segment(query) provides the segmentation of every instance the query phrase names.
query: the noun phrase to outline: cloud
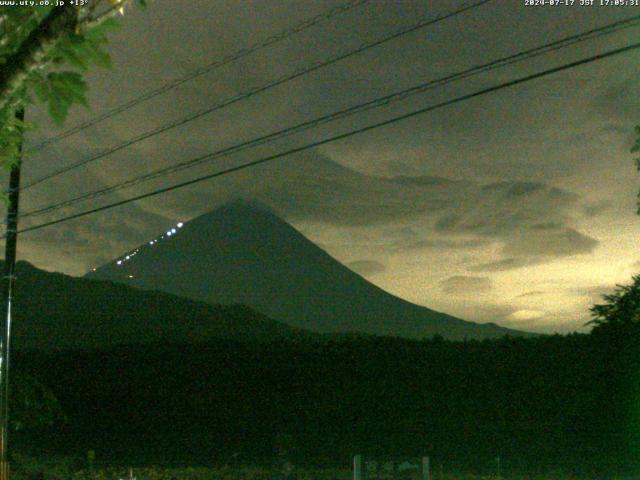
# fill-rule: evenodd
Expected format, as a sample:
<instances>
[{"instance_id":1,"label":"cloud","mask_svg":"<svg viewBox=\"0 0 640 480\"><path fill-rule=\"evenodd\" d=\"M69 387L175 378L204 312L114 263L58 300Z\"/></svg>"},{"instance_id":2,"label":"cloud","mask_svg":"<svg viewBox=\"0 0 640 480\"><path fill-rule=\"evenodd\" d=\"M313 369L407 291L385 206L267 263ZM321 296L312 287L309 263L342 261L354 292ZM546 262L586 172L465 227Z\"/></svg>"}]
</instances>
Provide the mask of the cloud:
<instances>
[{"instance_id":1,"label":"cloud","mask_svg":"<svg viewBox=\"0 0 640 480\"><path fill-rule=\"evenodd\" d=\"M490 242L485 239L474 238L476 239L420 239L403 246L406 249L423 249L446 250L453 249L457 250L462 249L468 249L487 246Z\"/></svg>"},{"instance_id":2,"label":"cloud","mask_svg":"<svg viewBox=\"0 0 640 480\"><path fill-rule=\"evenodd\" d=\"M527 321L536 320L540 319L546 315L544 311L521 309L523 310L518 310L510 314L506 319L513 321Z\"/></svg>"},{"instance_id":3,"label":"cloud","mask_svg":"<svg viewBox=\"0 0 640 480\"><path fill-rule=\"evenodd\" d=\"M440 288L445 293L455 295L462 295L478 293L485 293L491 291L493 287L493 284L490 278L486 277L458 276L452 276L440 282Z\"/></svg>"},{"instance_id":4,"label":"cloud","mask_svg":"<svg viewBox=\"0 0 640 480\"><path fill-rule=\"evenodd\" d=\"M579 253L596 245L574 230L570 230L570 221L579 204L579 195L539 182L506 181L483 184L474 181L427 176L381 177L363 173L343 166L317 151L310 151L262 167L246 170L219 179L214 188L204 185L189 191L194 201L145 202L145 208L166 215L169 208L181 215L191 212L196 198L201 198L200 204L210 209L240 195L269 205L288 221L325 223L343 228L384 227L389 234L389 242L404 248L473 248L492 241L515 242L506 251L520 252L526 239L520 232L531 230L545 230L535 238L551 237L544 246L539 239L534 246L550 255L569 255L567 241L577 240Z\"/></svg>"},{"instance_id":5,"label":"cloud","mask_svg":"<svg viewBox=\"0 0 640 480\"><path fill-rule=\"evenodd\" d=\"M637 112L640 107L640 96L637 91L636 83L634 78L627 78L620 81L608 83L593 100L593 104L598 112L606 115L609 119L614 118L626 120L631 124L637 121Z\"/></svg>"},{"instance_id":6,"label":"cloud","mask_svg":"<svg viewBox=\"0 0 640 480\"><path fill-rule=\"evenodd\" d=\"M526 292L517 296L516 298L524 298L528 297L544 295L546 292L540 290L536 290L534 291Z\"/></svg>"},{"instance_id":7,"label":"cloud","mask_svg":"<svg viewBox=\"0 0 640 480\"><path fill-rule=\"evenodd\" d=\"M554 227L541 229L530 228L518 235L514 236L505 246L503 250L503 254L514 256L523 256L528 257L543 256L558 257L590 253L598 246L599 241L581 233L571 228L561 227Z\"/></svg>"},{"instance_id":8,"label":"cloud","mask_svg":"<svg viewBox=\"0 0 640 480\"><path fill-rule=\"evenodd\" d=\"M600 285L596 285L588 287L575 289L571 289L569 293L580 296L588 298L589 305L600 304L604 302L603 296L613 293L616 289L617 286L614 284L604 284Z\"/></svg>"},{"instance_id":9,"label":"cloud","mask_svg":"<svg viewBox=\"0 0 640 480\"><path fill-rule=\"evenodd\" d=\"M553 223L533 225L504 239L503 247L501 253L507 257L496 261L469 266L468 270L476 272L501 272L549 262L562 257L592 253L600 243L598 240L583 234L574 229Z\"/></svg>"},{"instance_id":10,"label":"cloud","mask_svg":"<svg viewBox=\"0 0 640 480\"><path fill-rule=\"evenodd\" d=\"M349 263L348 262L346 266L352 270L364 276L373 275L382 272L386 270L386 266L380 262L369 260L357 260Z\"/></svg>"},{"instance_id":11,"label":"cloud","mask_svg":"<svg viewBox=\"0 0 640 480\"><path fill-rule=\"evenodd\" d=\"M382 177L364 173L341 165L318 151L309 151L259 167L245 170L217 179L215 186L204 184L189 188L187 202L183 194L174 201L170 199L163 203L151 201L141 203L147 209L166 216L169 209L174 214L193 214L193 205L198 198L204 212L240 195L270 205L287 219L319 221L342 226L362 226L392 224L400 224L404 221L420 219L429 221L430 229L445 234L458 234L471 233L475 235L492 236L513 232L525 225L547 222L565 223L579 199L578 195L538 182L507 181L483 185L474 181L428 176L406 177Z\"/></svg>"},{"instance_id":12,"label":"cloud","mask_svg":"<svg viewBox=\"0 0 640 480\"><path fill-rule=\"evenodd\" d=\"M611 201L601 201L597 202L588 204L583 207L584 215L588 218L593 218L601 215L605 213L611 209L612 205Z\"/></svg>"},{"instance_id":13,"label":"cloud","mask_svg":"<svg viewBox=\"0 0 640 480\"><path fill-rule=\"evenodd\" d=\"M524 227L532 227L536 225L551 224L561 225L568 221L572 210L579 199L577 195L545 184L534 182L505 182L482 185L475 185L471 196L458 203L458 208L441 216L435 224L436 230L447 233L473 233L484 236L501 237L512 235Z\"/></svg>"},{"instance_id":14,"label":"cloud","mask_svg":"<svg viewBox=\"0 0 640 480\"><path fill-rule=\"evenodd\" d=\"M313 227L323 231L329 225L344 231L368 231L378 245L396 252L432 249L447 251L479 248L500 241L504 246L504 259L473 267L472 271L500 271L546 261L553 257L590 252L598 242L571 228L570 221L579 203L579 197L573 193L539 182L502 181L484 184L474 181L422 175L414 176L380 177L347 168L317 151L309 151L256 168L240 171L221 178L214 185L203 183L175 195L166 195L161 203L153 198L136 203L138 225L111 225L102 221L92 222L84 242L102 243L105 238L111 238L102 250L115 257L119 252L112 238L126 235L118 229L131 228L138 232L142 226L158 224L140 218L187 220L235 199L255 201L267 205L286 220L295 224L308 223L313 238ZM126 218L120 211L117 218Z\"/></svg>"},{"instance_id":15,"label":"cloud","mask_svg":"<svg viewBox=\"0 0 640 480\"><path fill-rule=\"evenodd\" d=\"M73 222L55 225L45 229L24 233L19 244L19 256L44 269L59 271L74 275L82 275L91 267L104 263L146 241L165 229L174 220L143 212L135 205L131 204L118 209L110 210Z\"/></svg>"},{"instance_id":16,"label":"cloud","mask_svg":"<svg viewBox=\"0 0 640 480\"><path fill-rule=\"evenodd\" d=\"M535 260L523 258L506 258L501 260L470 266L468 270L476 272L497 272L506 271L527 266L532 264Z\"/></svg>"}]
</instances>

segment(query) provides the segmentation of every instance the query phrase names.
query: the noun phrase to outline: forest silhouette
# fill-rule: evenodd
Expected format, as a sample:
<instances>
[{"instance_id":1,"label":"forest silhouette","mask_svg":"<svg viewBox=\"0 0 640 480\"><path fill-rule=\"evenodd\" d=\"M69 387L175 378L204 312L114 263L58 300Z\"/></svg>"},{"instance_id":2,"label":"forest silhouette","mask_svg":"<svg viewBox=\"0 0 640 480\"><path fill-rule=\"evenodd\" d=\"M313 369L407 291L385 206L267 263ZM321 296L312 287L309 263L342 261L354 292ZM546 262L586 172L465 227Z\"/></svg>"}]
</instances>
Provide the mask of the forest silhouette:
<instances>
[{"instance_id":1,"label":"forest silhouette","mask_svg":"<svg viewBox=\"0 0 640 480\"><path fill-rule=\"evenodd\" d=\"M379 458L429 455L436 470L495 475L495 459L500 456L503 474L531 474L561 471L578 475L629 474L639 467L640 358L638 354L639 324L635 320L618 324L600 321L591 333L459 342L447 341L439 337L421 341L387 337L348 335L268 341L209 340L200 344L155 344L121 346L107 349L46 353L31 351L17 352L15 364L47 385L59 401L67 419L48 429L23 430L14 434L19 450L34 454L82 456L92 449L103 464L204 465L224 464L230 457L243 464L269 464L283 455L295 465L348 466L352 455L358 453Z\"/></svg>"}]
</instances>

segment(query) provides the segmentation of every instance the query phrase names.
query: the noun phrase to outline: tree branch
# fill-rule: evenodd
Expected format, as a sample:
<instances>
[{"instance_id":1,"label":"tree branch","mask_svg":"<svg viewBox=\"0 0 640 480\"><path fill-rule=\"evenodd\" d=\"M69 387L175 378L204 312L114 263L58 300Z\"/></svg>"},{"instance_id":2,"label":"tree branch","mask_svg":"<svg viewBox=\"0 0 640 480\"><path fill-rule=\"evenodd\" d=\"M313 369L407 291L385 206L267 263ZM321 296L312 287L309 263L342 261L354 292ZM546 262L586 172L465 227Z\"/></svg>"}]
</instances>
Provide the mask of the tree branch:
<instances>
[{"instance_id":1,"label":"tree branch","mask_svg":"<svg viewBox=\"0 0 640 480\"><path fill-rule=\"evenodd\" d=\"M83 20L80 25L80 28L84 31L88 30L98 25L108 19L114 17L118 14L122 14L123 10L132 0L114 0L109 8L102 12L98 15L94 17L90 17Z\"/></svg>"},{"instance_id":2,"label":"tree branch","mask_svg":"<svg viewBox=\"0 0 640 480\"><path fill-rule=\"evenodd\" d=\"M75 30L77 24L78 8L68 3L67 5L53 8L47 16L36 29L34 29L24 41L16 52L7 58L5 64L0 72L0 109L4 108L11 100L14 95L22 86L28 75L43 64L43 60L61 37L67 33Z\"/></svg>"}]
</instances>

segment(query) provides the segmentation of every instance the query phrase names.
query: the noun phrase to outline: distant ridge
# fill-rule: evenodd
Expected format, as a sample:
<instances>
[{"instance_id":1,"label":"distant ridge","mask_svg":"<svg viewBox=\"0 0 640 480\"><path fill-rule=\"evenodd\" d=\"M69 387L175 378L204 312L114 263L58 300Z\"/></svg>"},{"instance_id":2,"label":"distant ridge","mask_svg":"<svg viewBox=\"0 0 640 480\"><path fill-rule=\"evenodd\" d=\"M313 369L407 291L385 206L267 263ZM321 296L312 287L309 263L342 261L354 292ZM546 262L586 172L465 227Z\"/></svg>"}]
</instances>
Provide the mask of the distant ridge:
<instances>
[{"instance_id":1,"label":"distant ridge","mask_svg":"<svg viewBox=\"0 0 640 480\"><path fill-rule=\"evenodd\" d=\"M129 260L117 259L87 274L85 278L109 280L149 290L159 290L185 297L218 304L245 304L268 316L293 326L318 332L357 332L413 338L430 337L437 334L449 339L479 339L500 337L507 334L516 336L529 334L489 324L480 324L466 321L407 302L382 290L341 264L306 238L267 207L253 202L234 201L183 224L172 234L151 245L147 244L137 247Z\"/></svg>"},{"instance_id":2,"label":"distant ridge","mask_svg":"<svg viewBox=\"0 0 640 480\"><path fill-rule=\"evenodd\" d=\"M14 346L19 349L54 350L110 348L117 345L160 343L200 343L218 339L241 341L269 341L312 337L312 334L273 320L242 305L219 306L178 297L162 292L147 292L111 282L95 281L40 270L25 261L17 264L17 281L12 340Z\"/></svg>"}]
</instances>

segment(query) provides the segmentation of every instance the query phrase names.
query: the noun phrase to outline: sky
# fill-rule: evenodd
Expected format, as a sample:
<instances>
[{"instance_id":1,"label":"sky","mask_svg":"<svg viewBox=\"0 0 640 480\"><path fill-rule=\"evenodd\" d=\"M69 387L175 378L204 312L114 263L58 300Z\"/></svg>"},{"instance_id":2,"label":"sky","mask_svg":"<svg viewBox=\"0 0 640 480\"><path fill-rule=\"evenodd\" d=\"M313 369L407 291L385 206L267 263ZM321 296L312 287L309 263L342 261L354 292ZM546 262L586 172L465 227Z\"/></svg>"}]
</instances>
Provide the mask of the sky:
<instances>
[{"instance_id":1,"label":"sky","mask_svg":"<svg viewBox=\"0 0 640 480\"><path fill-rule=\"evenodd\" d=\"M635 215L638 178L630 152L634 125L640 122L640 94L636 86L640 54L636 51L475 98L221 178L20 236L19 257L45 269L78 276L155 236L169 225L188 220L236 198L254 199L266 204L323 249L373 283L401 298L469 320L540 332L586 331L590 305L640 271L640 256L637 252L640 219ZM20 209L25 212L403 89L640 13L640 7L561 6L526 6L524 1L496 0L402 37L134 145L108 157L23 191ZM29 146L344 2L333 0L191 0L187 2L153 0L145 11L127 10L109 47L114 68L89 73L91 110L73 109L64 128L54 127L43 109L29 110L27 118L39 126L28 139ZM42 150L25 154L24 182L83 159L132 137L411 24L421 17L450 11L466 3L457 1L372 0L292 37L204 75ZM388 106L360 114L153 181L49 215L23 219L25 227L309 143L513 79L638 41L635 27L441 87Z\"/></svg>"}]
</instances>

